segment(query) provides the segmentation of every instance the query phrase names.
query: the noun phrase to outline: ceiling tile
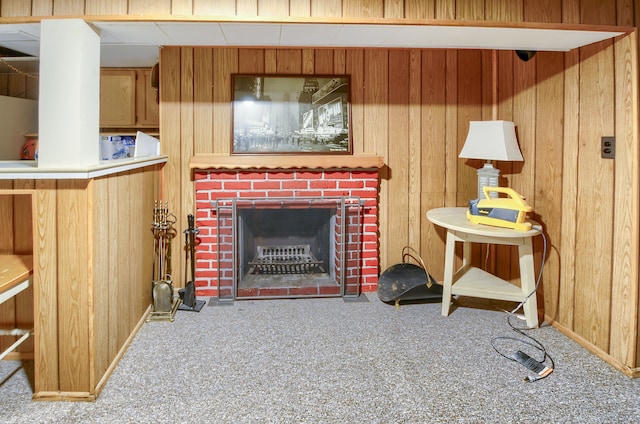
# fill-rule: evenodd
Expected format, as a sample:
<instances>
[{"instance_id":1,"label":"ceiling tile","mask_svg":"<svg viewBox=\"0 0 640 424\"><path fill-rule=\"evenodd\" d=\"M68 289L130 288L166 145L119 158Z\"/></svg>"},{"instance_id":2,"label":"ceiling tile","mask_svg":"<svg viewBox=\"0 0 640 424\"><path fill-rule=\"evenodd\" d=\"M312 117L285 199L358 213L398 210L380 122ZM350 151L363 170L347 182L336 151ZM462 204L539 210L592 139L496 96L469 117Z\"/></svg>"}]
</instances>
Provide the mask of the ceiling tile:
<instances>
[{"instance_id":1,"label":"ceiling tile","mask_svg":"<svg viewBox=\"0 0 640 424\"><path fill-rule=\"evenodd\" d=\"M170 45L205 45L218 46L227 44L219 24L217 23L158 23L158 27L165 33L170 40Z\"/></svg>"},{"instance_id":2,"label":"ceiling tile","mask_svg":"<svg viewBox=\"0 0 640 424\"><path fill-rule=\"evenodd\" d=\"M280 34L281 24L266 24L244 23L221 23L220 27L226 40L228 45L247 46L276 46L280 44Z\"/></svg>"},{"instance_id":3,"label":"ceiling tile","mask_svg":"<svg viewBox=\"0 0 640 424\"><path fill-rule=\"evenodd\" d=\"M288 24L282 26L280 41L280 45L287 46L329 46L333 44L333 41L344 25L332 24L311 24L307 25L299 24Z\"/></svg>"},{"instance_id":4,"label":"ceiling tile","mask_svg":"<svg viewBox=\"0 0 640 424\"><path fill-rule=\"evenodd\" d=\"M377 47L381 46L397 32L400 27L388 25L343 25L341 29L329 46L366 46Z\"/></svg>"},{"instance_id":5,"label":"ceiling tile","mask_svg":"<svg viewBox=\"0 0 640 424\"><path fill-rule=\"evenodd\" d=\"M94 25L101 30L101 39L103 44L119 44L156 45L166 45L171 41L163 31L153 22L123 22L117 23L99 22Z\"/></svg>"}]
</instances>

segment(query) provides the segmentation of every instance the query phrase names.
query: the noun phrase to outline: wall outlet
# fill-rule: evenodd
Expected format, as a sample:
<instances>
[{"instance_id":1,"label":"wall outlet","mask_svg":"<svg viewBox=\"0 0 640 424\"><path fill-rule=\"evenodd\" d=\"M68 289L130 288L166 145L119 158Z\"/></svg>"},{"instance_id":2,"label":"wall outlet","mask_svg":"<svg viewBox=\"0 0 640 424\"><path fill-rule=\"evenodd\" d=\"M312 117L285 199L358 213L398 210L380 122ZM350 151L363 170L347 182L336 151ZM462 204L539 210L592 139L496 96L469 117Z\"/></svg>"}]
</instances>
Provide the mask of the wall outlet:
<instances>
[{"instance_id":1,"label":"wall outlet","mask_svg":"<svg viewBox=\"0 0 640 424\"><path fill-rule=\"evenodd\" d=\"M609 136L603 136L601 139L601 158L614 159L615 157L615 137Z\"/></svg>"}]
</instances>

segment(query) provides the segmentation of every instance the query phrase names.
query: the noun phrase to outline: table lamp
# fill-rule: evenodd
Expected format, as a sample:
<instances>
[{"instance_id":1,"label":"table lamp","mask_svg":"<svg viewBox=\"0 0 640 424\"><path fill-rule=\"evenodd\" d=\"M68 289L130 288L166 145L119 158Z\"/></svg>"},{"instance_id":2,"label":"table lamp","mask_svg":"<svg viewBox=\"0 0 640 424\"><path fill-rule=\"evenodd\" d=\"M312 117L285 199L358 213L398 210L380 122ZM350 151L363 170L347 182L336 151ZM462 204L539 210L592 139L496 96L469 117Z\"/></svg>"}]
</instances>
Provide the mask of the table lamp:
<instances>
[{"instance_id":1,"label":"table lamp","mask_svg":"<svg viewBox=\"0 0 640 424\"><path fill-rule=\"evenodd\" d=\"M460 158L478 159L482 159L486 160L483 168L478 169L477 173L478 177L478 198L485 198L483 187L488 186L497 187L499 178L500 170L493 167L492 161L524 161L517 142L515 130L515 126L513 122L497 120L491 121L470 121L469 131L462 150L459 155ZM498 192L492 192L491 197L498 197Z\"/></svg>"}]
</instances>

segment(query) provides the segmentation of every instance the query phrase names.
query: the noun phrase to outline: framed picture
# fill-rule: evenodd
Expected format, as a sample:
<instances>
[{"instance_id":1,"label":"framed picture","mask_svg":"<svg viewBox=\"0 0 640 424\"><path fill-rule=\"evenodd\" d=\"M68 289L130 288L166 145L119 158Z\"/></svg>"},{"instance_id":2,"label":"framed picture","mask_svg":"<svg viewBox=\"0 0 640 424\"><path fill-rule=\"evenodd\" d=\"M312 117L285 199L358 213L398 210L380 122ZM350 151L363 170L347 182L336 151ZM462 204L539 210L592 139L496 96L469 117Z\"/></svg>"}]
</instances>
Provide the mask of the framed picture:
<instances>
[{"instance_id":1,"label":"framed picture","mask_svg":"<svg viewBox=\"0 0 640 424\"><path fill-rule=\"evenodd\" d=\"M352 154L352 143L350 131L350 106L349 102L350 86L348 76L317 76L232 75L233 100L233 124L231 154Z\"/></svg>"}]
</instances>

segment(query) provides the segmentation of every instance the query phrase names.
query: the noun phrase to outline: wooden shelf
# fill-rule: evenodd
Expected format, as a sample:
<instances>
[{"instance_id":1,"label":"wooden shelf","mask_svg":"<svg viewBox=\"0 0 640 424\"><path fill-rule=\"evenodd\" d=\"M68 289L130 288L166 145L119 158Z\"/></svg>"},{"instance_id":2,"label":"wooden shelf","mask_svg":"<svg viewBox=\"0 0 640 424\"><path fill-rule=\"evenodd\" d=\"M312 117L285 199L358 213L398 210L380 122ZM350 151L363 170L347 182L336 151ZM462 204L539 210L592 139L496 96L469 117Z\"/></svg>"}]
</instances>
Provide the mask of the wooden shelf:
<instances>
[{"instance_id":1,"label":"wooden shelf","mask_svg":"<svg viewBox=\"0 0 640 424\"><path fill-rule=\"evenodd\" d=\"M192 157L189 162L189 168L194 169L234 169L238 170L259 169L290 170L297 169L365 169L380 168L384 166L384 162L382 156L360 154L356 155L234 155L200 154Z\"/></svg>"}]
</instances>

